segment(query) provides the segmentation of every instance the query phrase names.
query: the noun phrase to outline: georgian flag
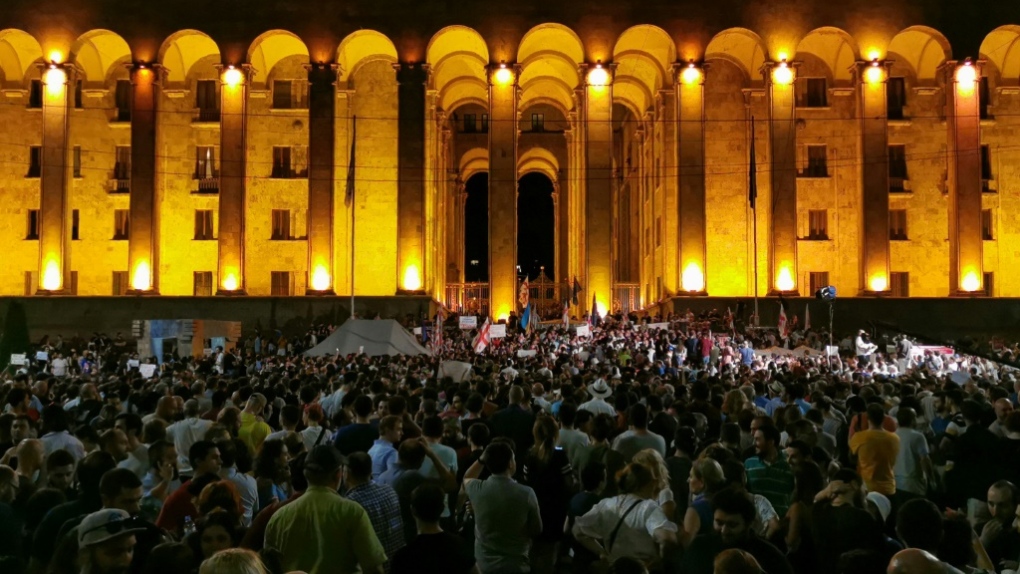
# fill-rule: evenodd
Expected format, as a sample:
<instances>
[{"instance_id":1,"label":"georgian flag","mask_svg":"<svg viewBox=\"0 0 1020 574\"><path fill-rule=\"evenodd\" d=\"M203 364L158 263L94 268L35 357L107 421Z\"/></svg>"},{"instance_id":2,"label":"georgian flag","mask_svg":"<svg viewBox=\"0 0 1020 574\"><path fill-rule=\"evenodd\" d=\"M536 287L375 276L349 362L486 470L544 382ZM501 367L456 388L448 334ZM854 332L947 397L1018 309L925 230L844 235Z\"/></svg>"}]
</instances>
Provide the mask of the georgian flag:
<instances>
[{"instance_id":1,"label":"georgian flag","mask_svg":"<svg viewBox=\"0 0 1020 574\"><path fill-rule=\"evenodd\" d=\"M486 317L486 320L480 329L478 334L472 342L472 347L476 354L481 354L489 344L490 340L490 319Z\"/></svg>"},{"instance_id":2,"label":"georgian flag","mask_svg":"<svg viewBox=\"0 0 1020 574\"><path fill-rule=\"evenodd\" d=\"M781 302L780 307L780 312L778 322L778 328L780 335L781 339L786 339L789 337L787 316L784 308Z\"/></svg>"}]
</instances>

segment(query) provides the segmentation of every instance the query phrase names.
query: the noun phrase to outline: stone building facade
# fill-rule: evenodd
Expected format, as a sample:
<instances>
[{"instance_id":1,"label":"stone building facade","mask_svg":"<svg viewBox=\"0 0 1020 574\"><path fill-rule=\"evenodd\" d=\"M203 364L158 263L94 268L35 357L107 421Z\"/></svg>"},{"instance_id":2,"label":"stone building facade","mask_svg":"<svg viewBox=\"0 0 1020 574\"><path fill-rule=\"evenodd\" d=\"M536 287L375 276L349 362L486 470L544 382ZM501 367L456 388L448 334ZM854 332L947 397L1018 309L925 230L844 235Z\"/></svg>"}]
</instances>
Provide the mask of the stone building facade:
<instances>
[{"instance_id":1,"label":"stone building facade","mask_svg":"<svg viewBox=\"0 0 1020 574\"><path fill-rule=\"evenodd\" d=\"M695 2L577 3L471 7L407 2L278 3L270 9L176 2L172 14L126 2L8 1L0 12L0 201L0 295L350 295L379 296L415 293L450 303L450 287L464 284L465 184L480 173L489 175L489 313L498 318L514 310L517 297L517 179L541 172L553 182L555 278L578 280L603 311L609 306L647 307L673 297L807 294L831 284L843 295L872 297L1020 296L1020 120L1020 16L989 0L970 12L949 1L860 2L851 15L818 2L733 3L732 10L710 10Z\"/></svg>"}]
</instances>

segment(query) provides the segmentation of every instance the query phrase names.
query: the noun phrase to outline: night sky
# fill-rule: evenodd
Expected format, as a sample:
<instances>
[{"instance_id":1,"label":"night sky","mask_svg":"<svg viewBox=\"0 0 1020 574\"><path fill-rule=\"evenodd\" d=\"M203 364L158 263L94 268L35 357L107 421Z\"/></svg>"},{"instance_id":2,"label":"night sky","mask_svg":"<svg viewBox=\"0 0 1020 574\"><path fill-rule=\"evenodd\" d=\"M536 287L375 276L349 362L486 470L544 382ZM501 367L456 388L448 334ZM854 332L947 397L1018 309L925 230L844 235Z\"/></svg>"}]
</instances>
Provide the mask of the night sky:
<instances>
[{"instance_id":1,"label":"night sky","mask_svg":"<svg viewBox=\"0 0 1020 574\"><path fill-rule=\"evenodd\" d=\"M518 212L518 264L523 272L527 272L532 279L538 275L540 266L545 266L547 276L554 280L554 215L551 194L553 190L552 182L543 174L533 173L523 176L519 181ZM469 179L466 185L468 196L465 208L466 226L465 233L466 243L465 282L488 281L488 174L478 174ZM472 265L472 260L477 260L479 265Z\"/></svg>"}]
</instances>

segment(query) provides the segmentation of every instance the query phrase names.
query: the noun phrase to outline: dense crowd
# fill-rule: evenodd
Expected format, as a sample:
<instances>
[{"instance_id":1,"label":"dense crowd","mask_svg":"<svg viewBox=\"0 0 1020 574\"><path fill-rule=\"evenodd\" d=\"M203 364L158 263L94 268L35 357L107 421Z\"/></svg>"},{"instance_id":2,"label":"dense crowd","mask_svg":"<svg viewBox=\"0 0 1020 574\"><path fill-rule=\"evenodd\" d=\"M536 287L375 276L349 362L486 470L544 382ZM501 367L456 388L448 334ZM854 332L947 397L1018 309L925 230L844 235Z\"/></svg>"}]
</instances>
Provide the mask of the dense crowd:
<instances>
[{"instance_id":1,"label":"dense crowd","mask_svg":"<svg viewBox=\"0 0 1020 574\"><path fill-rule=\"evenodd\" d=\"M231 348L195 358L168 355L149 379L138 372L155 358L138 357L123 336L42 340L26 364L3 371L0 399L0 572L42 574L325 573L543 573L584 572L714 574L1001 572L1016 570L1020 552L1020 417L1015 370L990 360L922 346L903 336L874 345L863 331L840 340L838 356L827 351L828 334L794 327L787 333L757 328L737 333L727 315L653 318L643 324L621 317L596 321L587 337L555 323L527 331L513 329L477 354L473 333L449 324L440 338L432 326L431 356L303 356L333 330L321 325L290 339L278 332L253 334ZM1000 357L1012 358L1011 347L1000 346Z\"/></svg>"}]
</instances>

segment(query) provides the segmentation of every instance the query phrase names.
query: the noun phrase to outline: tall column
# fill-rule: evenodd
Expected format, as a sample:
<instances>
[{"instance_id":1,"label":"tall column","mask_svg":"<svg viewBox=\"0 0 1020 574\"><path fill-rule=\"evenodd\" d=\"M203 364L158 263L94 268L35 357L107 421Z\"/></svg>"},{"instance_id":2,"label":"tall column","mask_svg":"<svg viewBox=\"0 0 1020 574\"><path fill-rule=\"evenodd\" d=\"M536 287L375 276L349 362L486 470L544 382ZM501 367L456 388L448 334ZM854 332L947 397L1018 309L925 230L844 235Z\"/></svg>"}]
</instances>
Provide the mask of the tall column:
<instances>
[{"instance_id":1,"label":"tall column","mask_svg":"<svg viewBox=\"0 0 1020 574\"><path fill-rule=\"evenodd\" d=\"M251 69L249 64L239 66L228 66L221 69L220 82L220 128L221 162L219 195L218 264L217 274L218 280L217 295L245 295L244 260L245 256L246 178L247 95Z\"/></svg>"},{"instance_id":2,"label":"tall column","mask_svg":"<svg viewBox=\"0 0 1020 574\"><path fill-rule=\"evenodd\" d=\"M424 286L425 224L425 196L424 192L425 164L425 129L427 68L423 64L402 63L393 65L397 71L399 128L398 149L398 275L397 282L399 292L421 292Z\"/></svg>"},{"instance_id":3,"label":"tall column","mask_svg":"<svg viewBox=\"0 0 1020 574\"><path fill-rule=\"evenodd\" d=\"M553 273L556 281L562 282L563 278L561 271L561 257L565 256L561 253L561 238L565 235L564 231L560 229L560 223L561 219L560 214L561 183L558 179L552 182L553 189L551 195L554 220L554 263L552 267Z\"/></svg>"},{"instance_id":4,"label":"tall column","mask_svg":"<svg viewBox=\"0 0 1020 574\"><path fill-rule=\"evenodd\" d=\"M769 235L769 293L796 295L798 290L797 239L796 127L795 122L795 64L784 62L767 62L763 68L769 114L770 190L771 195Z\"/></svg>"},{"instance_id":5,"label":"tall column","mask_svg":"<svg viewBox=\"0 0 1020 574\"><path fill-rule=\"evenodd\" d=\"M707 295L706 282L706 231L705 116L704 87L704 70L692 63L677 68L675 87L676 92L678 125L677 132L677 158L679 185L678 198L679 236L679 267L681 275L681 288L684 293L692 295Z\"/></svg>"},{"instance_id":6,"label":"tall column","mask_svg":"<svg viewBox=\"0 0 1020 574\"><path fill-rule=\"evenodd\" d=\"M310 64L308 68L309 90L308 204L307 217L308 281L306 294L333 294L335 290L334 232L336 128L336 89L338 66L334 64Z\"/></svg>"},{"instance_id":7,"label":"tall column","mask_svg":"<svg viewBox=\"0 0 1020 574\"><path fill-rule=\"evenodd\" d=\"M568 125L564 133L566 145L566 164L563 177L560 183L558 201L555 206L557 220L558 240L558 252L556 268L556 277L561 284L572 283L572 274L570 269L571 261L571 236L570 198L573 186L572 177L572 170L574 170L572 148L573 129Z\"/></svg>"},{"instance_id":8,"label":"tall column","mask_svg":"<svg viewBox=\"0 0 1020 574\"><path fill-rule=\"evenodd\" d=\"M586 165L585 234L586 299L590 301L593 296L601 313L611 312L610 305L613 300L612 251L612 203L613 163L612 90L613 70L611 65L597 64L589 69L585 69L585 101L583 121L586 132L584 153Z\"/></svg>"},{"instance_id":9,"label":"tall column","mask_svg":"<svg viewBox=\"0 0 1020 574\"><path fill-rule=\"evenodd\" d=\"M860 289L862 294L871 295L887 294L890 288L889 200L888 130L887 111L887 83L889 62L880 62L876 59L872 62L859 62L856 67L859 99L858 115L860 119L861 171L862 192L861 199L861 222Z\"/></svg>"},{"instance_id":10,"label":"tall column","mask_svg":"<svg viewBox=\"0 0 1020 574\"><path fill-rule=\"evenodd\" d=\"M53 64L42 66L43 99L42 106L43 126L40 183L39 260L39 285L38 294L61 294L70 292L70 220L68 216L69 190L72 180L72 162L70 154L69 133L71 108L73 104L70 87L75 83L75 71L72 65Z\"/></svg>"},{"instance_id":11,"label":"tall column","mask_svg":"<svg viewBox=\"0 0 1020 574\"><path fill-rule=\"evenodd\" d=\"M489 313L498 320L506 318L516 308L517 194L517 143L518 131L517 118L519 69L501 64L489 68L489 205Z\"/></svg>"},{"instance_id":12,"label":"tall column","mask_svg":"<svg viewBox=\"0 0 1020 574\"><path fill-rule=\"evenodd\" d=\"M156 171L157 137L156 111L161 70L158 64L137 63L129 67L132 88L131 113L131 178L129 212L130 229L128 247L128 265L132 294L159 294L158 269L159 246L158 227L159 213L156 192L157 175Z\"/></svg>"},{"instance_id":13,"label":"tall column","mask_svg":"<svg viewBox=\"0 0 1020 574\"><path fill-rule=\"evenodd\" d=\"M984 288L983 261L981 161L980 156L980 113L979 86L983 62L972 63L969 59L963 62L948 61L942 69L946 75L946 101L948 136L948 165L950 268L950 295L975 295Z\"/></svg>"}]
</instances>

